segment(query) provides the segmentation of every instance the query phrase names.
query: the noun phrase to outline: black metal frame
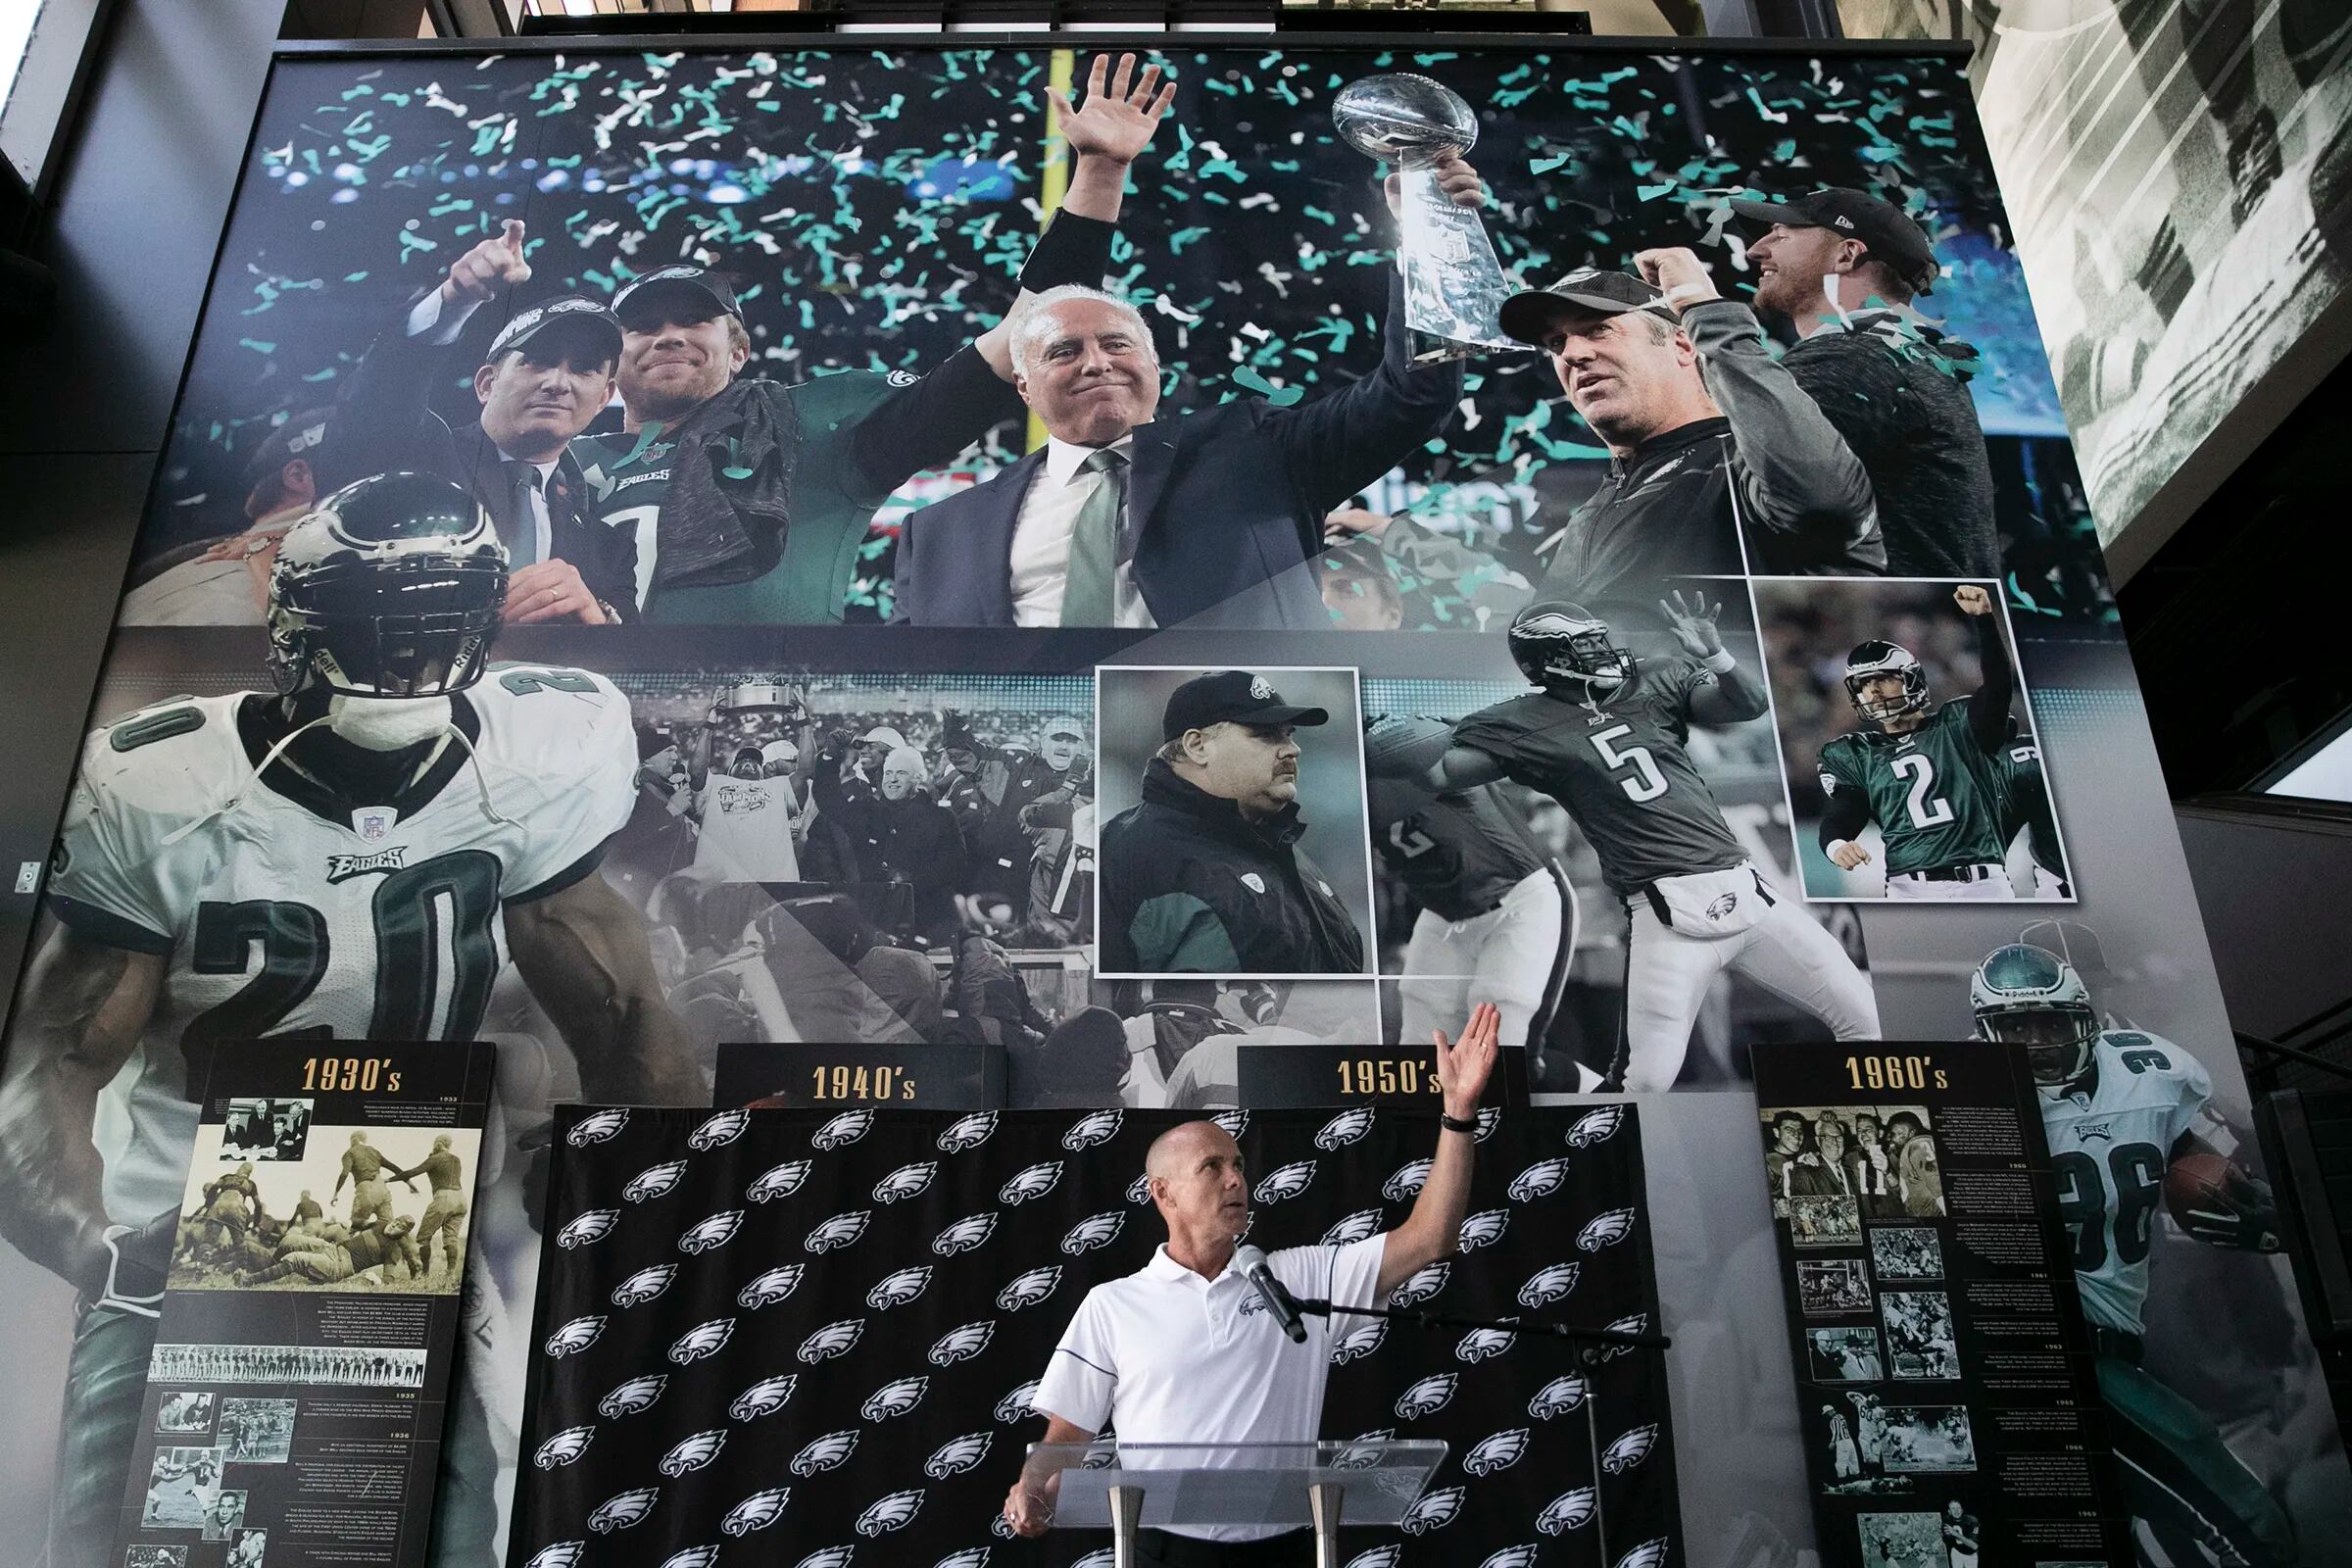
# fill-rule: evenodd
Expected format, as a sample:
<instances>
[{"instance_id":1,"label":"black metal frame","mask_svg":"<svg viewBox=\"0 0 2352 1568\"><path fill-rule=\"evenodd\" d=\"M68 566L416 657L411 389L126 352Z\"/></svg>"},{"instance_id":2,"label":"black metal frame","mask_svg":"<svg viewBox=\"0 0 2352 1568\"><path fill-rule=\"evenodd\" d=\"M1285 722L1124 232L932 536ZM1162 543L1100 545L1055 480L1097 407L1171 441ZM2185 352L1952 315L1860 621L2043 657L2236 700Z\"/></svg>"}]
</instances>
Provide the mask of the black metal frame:
<instances>
[{"instance_id":1,"label":"black metal frame","mask_svg":"<svg viewBox=\"0 0 2352 1568\"><path fill-rule=\"evenodd\" d=\"M839 18L827 13L760 13L760 27L744 28L742 16L727 12L712 19L737 24L728 30L616 34L602 27L591 33L525 36L490 43L480 39L286 40L273 51L273 63L340 58L638 54L650 48L711 52L791 44L853 51L875 49L1071 48L1081 50L1260 46L1285 40L1285 32L1193 30L1083 31L986 30L834 33L794 24L791 19L808 15L830 24ZM1313 48L1378 48L1395 45L1401 33L1424 47L1533 51L1570 47L1582 52L1656 56L1740 55L1931 58L1966 62L1974 52L1966 42L1772 37L1729 39L1574 37L1524 27L1480 33L1459 30L1469 17L1435 14L1447 28L1426 33L1410 27L1372 28L1362 24L1367 12L1322 13L1354 25L1294 29L1289 35ZM676 14L662 14L665 23L684 20ZM264 89L265 104L274 81Z\"/></svg>"}]
</instances>

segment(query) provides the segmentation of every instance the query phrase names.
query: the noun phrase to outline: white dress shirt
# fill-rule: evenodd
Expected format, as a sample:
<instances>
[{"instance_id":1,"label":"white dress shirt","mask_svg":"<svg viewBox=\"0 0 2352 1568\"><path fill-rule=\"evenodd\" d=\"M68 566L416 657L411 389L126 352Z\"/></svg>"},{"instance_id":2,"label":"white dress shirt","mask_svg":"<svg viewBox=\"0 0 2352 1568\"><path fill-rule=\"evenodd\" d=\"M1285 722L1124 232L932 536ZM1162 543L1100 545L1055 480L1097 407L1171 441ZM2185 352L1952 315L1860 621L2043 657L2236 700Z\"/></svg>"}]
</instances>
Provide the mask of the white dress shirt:
<instances>
[{"instance_id":1,"label":"white dress shirt","mask_svg":"<svg viewBox=\"0 0 2352 1568\"><path fill-rule=\"evenodd\" d=\"M1121 482L1112 472L1081 473L1080 466L1097 449L1050 437L1042 469L1035 476L1019 512L1010 551L1010 587L1016 626L1059 626L1074 526L1080 511L1098 484ZM1150 628L1156 626L1134 582L1131 563L1122 563L1116 573L1116 626ZM1131 476L1134 444L1132 432L1110 446L1130 460L1126 467Z\"/></svg>"},{"instance_id":2,"label":"white dress shirt","mask_svg":"<svg viewBox=\"0 0 2352 1568\"><path fill-rule=\"evenodd\" d=\"M1310 1443L1318 1439L1335 1324L1330 1316L1305 1316L1306 1341L1294 1345L1278 1326L1253 1286L1230 1266L1213 1282L1172 1259L1163 1244L1143 1270L1090 1290L1070 1322L1030 1403L1033 1412L1060 1417L1093 1434L1113 1428L1121 1444ZM1311 1246L1284 1249L1269 1253L1269 1269L1294 1297L1320 1298L1341 1305L1367 1306L1373 1302L1386 1245L1385 1233L1345 1247ZM1283 1534L1284 1527L1187 1527L1181 1534L1227 1542ZM1339 1319L1336 1332L1343 1334L1361 1320ZM1213 1459L1182 1462L1215 1468ZM1129 1452L1124 1461L1135 1466L1143 1457Z\"/></svg>"}]
</instances>

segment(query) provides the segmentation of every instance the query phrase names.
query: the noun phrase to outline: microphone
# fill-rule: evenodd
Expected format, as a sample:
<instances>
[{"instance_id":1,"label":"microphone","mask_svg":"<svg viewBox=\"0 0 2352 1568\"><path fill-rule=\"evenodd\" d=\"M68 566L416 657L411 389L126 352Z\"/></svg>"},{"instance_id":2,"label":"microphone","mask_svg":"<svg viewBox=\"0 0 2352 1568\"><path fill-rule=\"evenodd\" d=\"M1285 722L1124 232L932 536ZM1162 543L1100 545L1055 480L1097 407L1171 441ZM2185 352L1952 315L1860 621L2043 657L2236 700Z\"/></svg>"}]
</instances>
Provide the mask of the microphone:
<instances>
[{"instance_id":1,"label":"microphone","mask_svg":"<svg viewBox=\"0 0 2352 1568\"><path fill-rule=\"evenodd\" d=\"M1305 1343L1306 1331L1296 1302L1271 1271L1267 1254L1256 1246L1245 1244L1236 1248L1232 1262L1263 1299L1278 1324L1294 1343Z\"/></svg>"}]
</instances>

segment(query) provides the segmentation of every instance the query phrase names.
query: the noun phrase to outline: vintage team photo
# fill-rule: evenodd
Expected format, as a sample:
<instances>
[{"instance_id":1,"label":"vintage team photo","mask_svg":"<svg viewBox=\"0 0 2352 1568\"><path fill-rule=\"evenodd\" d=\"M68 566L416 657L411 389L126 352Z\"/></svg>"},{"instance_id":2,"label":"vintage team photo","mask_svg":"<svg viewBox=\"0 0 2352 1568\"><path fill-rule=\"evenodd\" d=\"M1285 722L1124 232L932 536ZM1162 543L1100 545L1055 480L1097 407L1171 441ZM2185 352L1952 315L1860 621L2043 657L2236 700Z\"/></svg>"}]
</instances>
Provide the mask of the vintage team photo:
<instances>
[{"instance_id":1,"label":"vintage team photo","mask_svg":"<svg viewBox=\"0 0 2352 1568\"><path fill-rule=\"evenodd\" d=\"M1103 665L1096 670L1099 841L1097 976L1105 980L1189 976L1287 980L1370 975L1374 964L1361 703L1354 669L1265 666L1254 669Z\"/></svg>"},{"instance_id":2,"label":"vintage team photo","mask_svg":"<svg viewBox=\"0 0 2352 1568\"><path fill-rule=\"evenodd\" d=\"M1767 1180L1777 1216L1793 1220L1795 1202L1809 1199L1851 1200L1864 1221L1936 1217L1945 1212L1939 1164L1927 1106L1874 1105L1761 1107Z\"/></svg>"},{"instance_id":3,"label":"vintage team photo","mask_svg":"<svg viewBox=\"0 0 2352 1568\"><path fill-rule=\"evenodd\" d=\"M449 1294L458 1291L465 1261L466 1223L482 1133L472 1128L319 1126L309 1130L308 1151L300 1159L258 1161L225 1154L222 1125L200 1125L170 1273L171 1288L210 1290L381 1290L399 1293Z\"/></svg>"},{"instance_id":4,"label":"vintage team photo","mask_svg":"<svg viewBox=\"0 0 2352 1568\"><path fill-rule=\"evenodd\" d=\"M2059 786L2049 775L2017 663L2008 607L1998 583L1759 579L1754 583L1805 896L1833 900L2073 902L2076 898L2060 826Z\"/></svg>"}]
</instances>

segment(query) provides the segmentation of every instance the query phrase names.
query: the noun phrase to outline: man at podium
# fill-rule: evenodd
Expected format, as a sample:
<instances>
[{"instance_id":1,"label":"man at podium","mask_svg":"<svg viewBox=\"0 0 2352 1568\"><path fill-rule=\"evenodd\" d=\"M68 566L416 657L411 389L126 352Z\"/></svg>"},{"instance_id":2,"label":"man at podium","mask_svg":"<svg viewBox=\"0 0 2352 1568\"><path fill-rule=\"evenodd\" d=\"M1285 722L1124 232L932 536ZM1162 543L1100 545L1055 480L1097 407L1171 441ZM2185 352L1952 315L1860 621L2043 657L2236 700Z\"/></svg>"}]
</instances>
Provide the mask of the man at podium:
<instances>
[{"instance_id":1,"label":"man at podium","mask_svg":"<svg viewBox=\"0 0 2352 1568\"><path fill-rule=\"evenodd\" d=\"M1031 1403L1048 1421L1047 1444L1084 1443L1107 1428L1124 1444L1312 1443L1318 1433L1335 1321L1310 1315L1295 1343L1262 1290L1234 1265L1237 1246L1249 1225L1250 1185L1236 1141L1211 1120L1172 1127L1152 1145L1146 1160L1151 1194L1168 1237L1143 1270L1092 1289L1067 1327ZM1454 1250L1468 1204L1479 1101L1495 1059L1499 1013L1481 1003L1454 1043L1433 1031L1444 1110L1432 1169L1403 1224L1350 1246L1284 1248L1266 1258L1271 1274L1292 1297L1325 1298L1340 1306L1374 1306L1410 1274ZM1289 1568L1313 1561L1311 1532L1223 1526L1141 1533L1142 1561L1151 1568ZM1010 1489L1004 1515L1018 1536L1040 1536L1051 1522L1058 1478L1025 1474Z\"/></svg>"}]
</instances>

